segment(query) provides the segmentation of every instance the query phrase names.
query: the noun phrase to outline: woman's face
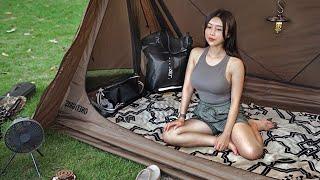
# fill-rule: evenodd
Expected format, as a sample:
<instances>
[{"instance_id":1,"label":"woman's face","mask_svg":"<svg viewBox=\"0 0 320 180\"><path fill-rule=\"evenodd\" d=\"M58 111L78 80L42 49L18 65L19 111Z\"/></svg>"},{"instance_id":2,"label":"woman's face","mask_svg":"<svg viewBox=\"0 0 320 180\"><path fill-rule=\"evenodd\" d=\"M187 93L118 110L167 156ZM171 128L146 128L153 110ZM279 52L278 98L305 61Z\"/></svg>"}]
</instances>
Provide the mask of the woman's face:
<instances>
[{"instance_id":1,"label":"woman's face","mask_svg":"<svg viewBox=\"0 0 320 180\"><path fill-rule=\"evenodd\" d=\"M217 17L213 17L209 22L205 30L205 36L206 40L210 47L211 46L218 46L223 45L224 40L223 35L223 27L221 19Z\"/></svg>"}]
</instances>

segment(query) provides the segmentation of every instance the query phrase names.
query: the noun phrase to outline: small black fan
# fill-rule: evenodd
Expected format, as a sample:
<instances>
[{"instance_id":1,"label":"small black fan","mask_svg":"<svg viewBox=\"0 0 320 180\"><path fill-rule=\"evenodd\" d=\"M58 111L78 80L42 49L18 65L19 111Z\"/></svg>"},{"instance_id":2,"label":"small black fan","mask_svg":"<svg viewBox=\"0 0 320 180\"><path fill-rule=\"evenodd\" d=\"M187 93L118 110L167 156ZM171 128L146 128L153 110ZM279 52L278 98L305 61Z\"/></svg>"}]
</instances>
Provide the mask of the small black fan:
<instances>
[{"instance_id":1,"label":"small black fan","mask_svg":"<svg viewBox=\"0 0 320 180\"><path fill-rule=\"evenodd\" d=\"M38 175L40 178L40 173L33 155L32 152L36 150L42 157L43 155L38 149L42 143L44 139L44 133L43 129L40 124L36 121L31 119L25 118L19 118L15 120L14 120L12 124L10 125L5 134L4 139L6 145L12 152L13 150L13 154L10 159L1 173L2 174L4 173L10 163L13 159L17 153L30 153L31 156Z\"/></svg>"}]
</instances>

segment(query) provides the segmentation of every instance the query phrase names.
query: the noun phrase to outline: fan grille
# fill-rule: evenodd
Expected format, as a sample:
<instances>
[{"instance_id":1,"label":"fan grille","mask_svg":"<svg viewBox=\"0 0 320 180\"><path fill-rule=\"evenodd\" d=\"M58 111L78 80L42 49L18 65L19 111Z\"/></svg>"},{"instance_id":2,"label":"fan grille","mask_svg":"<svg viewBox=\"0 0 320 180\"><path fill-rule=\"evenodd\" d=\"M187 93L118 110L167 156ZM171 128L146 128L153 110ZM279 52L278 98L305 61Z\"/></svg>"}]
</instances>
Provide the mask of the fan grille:
<instances>
[{"instance_id":1,"label":"fan grille","mask_svg":"<svg viewBox=\"0 0 320 180\"><path fill-rule=\"evenodd\" d=\"M7 130L4 138L6 146L12 151L18 153L27 153L39 148L44 138L44 133L42 128L40 124L36 121L24 118L20 118L20 119L15 120Z\"/></svg>"}]
</instances>

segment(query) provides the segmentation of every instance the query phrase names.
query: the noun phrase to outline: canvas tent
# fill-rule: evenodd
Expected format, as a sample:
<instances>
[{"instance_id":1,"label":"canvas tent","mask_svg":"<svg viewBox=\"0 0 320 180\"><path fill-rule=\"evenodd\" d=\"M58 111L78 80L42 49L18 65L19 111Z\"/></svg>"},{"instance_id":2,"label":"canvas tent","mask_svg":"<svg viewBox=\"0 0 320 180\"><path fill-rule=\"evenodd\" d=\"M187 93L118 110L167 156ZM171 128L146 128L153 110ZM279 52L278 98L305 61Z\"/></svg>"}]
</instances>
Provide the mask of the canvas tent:
<instances>
[{"instance_id":1,"label":"canvas tent","mask_svg":"<svg viewBox=\"0 0 320 180\"><path fill-rule=\"evenodd\" d=\"M153 142L131 132L107 120L98 113L89 101L86 89L86 74L88 70L135 68L139 66L139 49L136 45L136 40L145 36L156 29L157 24L145 19L151 12L148 8L153 0L90 0L82 22L75 39L68 51L65 55L55 78L44 93L36 110L34 118L46 127L53 125L77 139L109 152L116 154L143 164L158 164L162 170L172 175L185 179L206 178L237 179L266 178L262 176L186 154ZM194 41L194 46L204 46L203 30L204 16L218 8L224 8L233 12L237 19L239 44L241 54L247 69L246 83L243 97L243 101L252 101L258 104L279 107L292 110L320 113L320 83L318 70L320 66L319 54L320 26L318 22L320 3L316 0L310 0L304 3L297 0L291 0L286 3L284 15L289 18L290 22L284 23L283 31L279 34L273 33L274 23L266 21L266 17L276 15L276 2L272 1L228 0L223 1L213 0L155 0L156 5L160 7L164 4L182 33L189 32ZM167 17L163 9L160 13ZM169 16L165 21L169 21Z\"/></svg>"}]
</instances>

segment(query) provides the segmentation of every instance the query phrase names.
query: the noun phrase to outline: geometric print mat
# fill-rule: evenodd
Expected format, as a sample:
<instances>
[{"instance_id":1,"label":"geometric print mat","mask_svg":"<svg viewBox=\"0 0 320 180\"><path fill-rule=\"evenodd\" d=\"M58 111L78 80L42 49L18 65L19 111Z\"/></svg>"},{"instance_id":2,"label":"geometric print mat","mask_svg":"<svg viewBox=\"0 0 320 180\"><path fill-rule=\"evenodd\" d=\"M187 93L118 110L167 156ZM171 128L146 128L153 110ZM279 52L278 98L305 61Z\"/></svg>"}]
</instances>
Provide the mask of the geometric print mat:
<instances>
[{"instance_id":1,"label":"geometric print mat","mask_svg":"<svg viewBox=\"0 0 320 180\"><path fill-rule=\"evenodd\" d=\"M313 114L302 112L293 112L276 108L259 106L254 104L242 104L245 111L245 116L252 119L265 119L272 118L272 121L278 124L279 128L261 132L264 142L264 155L261 159L250 161L240 156L236 156L229 150L221 152L215 151L214 147L200 147L186 148L167 145L162 139L163 128L166 123L174 120L178 113L181 97L181 92L167 92L162 94L158 93L149 95L140 99L118 111L113 117L108 117L108 119L119 125L147 138L156 142L186 153L203 158L266 176L279 179L320 179L320 115ZM199 101L194 94L191 99L187 114L187 118L194 117L193 110Z\"/></svg>"}]
</instances>

